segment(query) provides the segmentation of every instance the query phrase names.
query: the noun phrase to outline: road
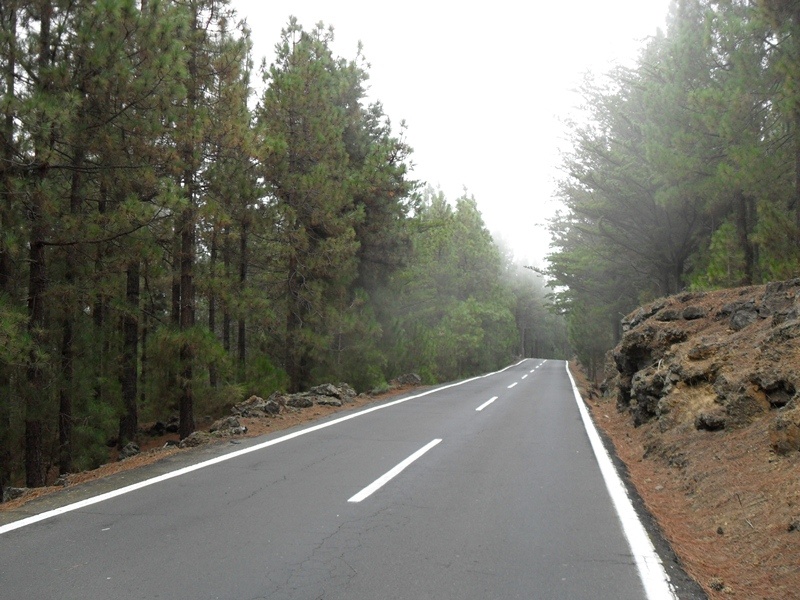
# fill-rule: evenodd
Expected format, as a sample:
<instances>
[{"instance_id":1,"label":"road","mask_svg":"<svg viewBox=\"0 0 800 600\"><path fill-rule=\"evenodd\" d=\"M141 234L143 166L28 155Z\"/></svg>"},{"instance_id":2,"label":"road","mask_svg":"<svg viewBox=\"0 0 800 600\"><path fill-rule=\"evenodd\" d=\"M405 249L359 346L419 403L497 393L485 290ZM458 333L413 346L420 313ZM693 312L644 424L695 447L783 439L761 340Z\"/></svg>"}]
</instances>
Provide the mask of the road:
<instances>
[{"instance_id":1,"label":"road","mask_svg":"<svg viewBox=\"0 0 800 600\"><path fill-rule=\"evenodd\" d=\"M564 362L528 360L496 373L409 396L317 424L222 448L237 451L154 481L146 481L101 502L67 506L52 514L0 526L0 598L26 599L189 599L268 600L533 599L649 599L674 597L643 573L612 501L578 409Z\"/></svg>"}]
</instances>

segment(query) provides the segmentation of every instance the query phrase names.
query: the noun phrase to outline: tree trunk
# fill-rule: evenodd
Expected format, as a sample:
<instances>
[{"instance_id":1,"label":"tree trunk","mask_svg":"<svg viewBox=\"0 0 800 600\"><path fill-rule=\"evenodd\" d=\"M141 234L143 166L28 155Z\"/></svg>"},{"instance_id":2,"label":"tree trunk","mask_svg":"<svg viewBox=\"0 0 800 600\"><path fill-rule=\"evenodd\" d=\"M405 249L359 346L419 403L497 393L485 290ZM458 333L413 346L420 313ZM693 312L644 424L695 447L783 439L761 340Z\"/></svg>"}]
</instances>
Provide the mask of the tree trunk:
<instances>
[{"instance_id":1,"label":"tree trunk","mask_svg":"<svg viewBox=\"0 0 800 600\"><path fill-rule=\"evenodd\" d=\"M181 238L181 232L176 230L173 246L172 279L171 286L171 322L178 328L181 322Z\"/></svg>"},{"instance_id":2,"label":"tree trunk","mask_svg":"<svg viewBox=\"0 0 800 600\"><path fill-rule=\"evenodd\" d=\"M740 246L743 252L744 262L743 271L744 269L741 285L752 285L754 281L756 273L756 267L754 246L750 240L751 226L754 220L751 211L751 199L741 190L737 190L735 197L735 204L736 226Z\"/></svg>"},{"instance_id":3,"label":"tree trunk","mask_svg":"<svg viewBox=\"0 0 800 600\"><path fill-rule=\"evenodd\" d=\"M12 469L11 434L11 379L9 375L9 371L6 365L2 365L2 369L0 372L0 502L2 502L3 492L10 482Z\"/></svg>"},{"instance_id":4,"label":"tree trunk","mask_svg":"<svg viewBox=\"0 0 800 600\"><path fill-rule=\"evenodd\" d=\"M302 318L300 312L300 284L298 280L296 256L292 255L289 261L289 268L287 280L287 314L285 346L285 367L289 380L289 393L296 393L302 390L302 379L301 352L299 336L302 325Z\"/></svg>"},{"instance_id":5,"label":"tree trunk","mask_svg":"<svg viewBox=\"0 0 800 600\"><path fill-rule=\"evenodd\" d=\"M239 289L239 294L244 295L246 287L248 263L247 246L248 240L247 236L248 230L248 226L246 222L242 224L240 239ZM244 315L245 311L240 309L238 323L238 358L240 374L240 380L244 380L246 376L246 323Z\"/></svg>"},{"instance_id":6,"label":"tree trunk","mask_svg":"<svg viewBox=\"0 0 800 600\"><path fill-rule=\"evenodd\" d=\"M120 417L119 428L118 445L120 449L127 443L136 439L138 434L137 384L138 378L139 307L140 287L140 265L138 259L134 259L129 265L126 274L126 297L127 309L124 315L122 324L123 342L122 360L120 378L124 414Z\"/></svg>"},{"instance_id":7,"label":"tree trunk","mask_svg":"<svg viewBox=\"0 0 800 600\"><path fill-rule=\"evenodd\" d=\"M223 328L222 335L223 347L226 352L230 354L231 346L231 318L229 302L227 298L229 294L226 294L226 298L223 303ZM224 231L223 246L223 261L226 286L229 285L230 279L231 255L230 232L227 226Z\"/></svg>"},{"instance_id":8,"label":"tree trunk","mask_svg":"<svg viewBox=\"0 0 800 600\"><path fill-rule=\"evenodd\" d=\"M65 314L62 325L61 367L62 373L59 395L59 415L58 419L59 439L59 473L63 475L72 472L73 403L74 375L74 331L75 315L80 309L75 298L76 256L75 250L71 248L66 251L65 262L65 281L68 291L67 297L71 299L65 306ZM81 194L82 178L81 173L84 165L85 151L80 145L75 151L72 162L72 174L70 192L70 214L77 217L81 210Z\"/></svg>"},{"instance_id":9,"label":"tree trunk","mask_svg":"<svg viewBox=\"0 0 800 600\"><path fill-rule=\"evenodd\" d=\"M143 311L143 320L141 332L141 343L140 372L139 385L140 393L139 398L140 406L144 406L147 398L146 390L149 373L148 342L148 336L150 329L150 315L154 315L157 311L149 283L149 264L145 259L144 266L143 280L145 291L149 300L148 310Z\"/></svg>"},{"instance_id":10,"label":"tree trunk","mask_svg":"<svg viewBox=\"0 0 800 600\"><path fill-rule=\"evenodd\" d=\"M194 230L194 212L191 207L184 212L181 234L181 272L180 285L181 289L180 318L180 328L183 336L188 336L194 325L194 287L193 282L194 248L195 237ZM179 405L180 420L179 429L180 438L184 439L195 430L195 424L193 410L193 365L194 353L191 341L185 338L181 341L180 360L181 393Z\"/></svg>"},{"instance_id":11,"label":"tree trunk","mask_svg":"<svg viewBox=\"0 0 800 600\"><path fill-rule=\"evenodd\" d=\"M794 82L788 81L789 87L794 91L792 117L794 163L795 161L793 207L795 215L795 222L798 232L800 232L800 103ZM792 26L792 35L789 41L792 64L791 68L795 71L799 68L798 59L800 47L800 37L798 37L798 29L800 29L800 7L793 3L787 3L786 8L790 11L788 17Z\"/></svg>"},{"instance_id":12,"label":"tree trunk","mask_svg":"<svg viewBox=\"0 0 800 600\"><path fill-rule=\"evenodd\" d=\"M45 258L45 228L43 223L44 195L40 182L33 195L30 213L29 277L28 300L28 329L33 343L27 371L27 388L25 426L25 466L27 487L41 487L45 485L45 477L43 455L43 420L46 407L45 395L47 387L44 380L44 372L38 350L44 348L46 314L44 305L47 286Z\"/></svg>"},{"instance_id":13,"label":"tree trunk","mask_svg":"<svg viewBox=\"0 0 800 600\"><path fill-rule=\"evenodd\" d=\"M14 139L15 125L14 121L15 111L14 103L15 93L14 87L16 76L16 46L17 12L16 2L9 1L6 8L7 14L7 21L0 24L7 37L6 61L4 77L6 104L2 134L2 155L6 168L2 169L3 177L2 185L4 197L0 206L0 253L0 291L7 292L10 280L10 255L5 232L10 231L11 221L12 198L14 189L10 166L14 163L15 153L15 143ZM0 486L2 486L2 476L0 472Z\"/></svg>"},{"instance_id":14,"label":"tree trunk","mask_svg":"<svg viewBox=\"0 0 800 600\"><path fill-rule=\"evenodd\" d=\"M179 426L179 435L182 440L195 431L193 399L193 371L194 349L188 337L195 324L195 296L194 283L196 192L196 167L194 131L195 115L199 98L197 61L196 34L198 27L197 5L194 3L189 39L192 46L188 62L187 115L186 129L188 136L182 148L183 168L183 186L187 204L181 216L180 239L180 326L182 337L179 359L180 363L181 393L179 404L180 421Z\"/></svg>"},{"instance_id":15,"label":"tree trunk","mask_svg":"<svg viewBox=\"0 0 800 600\"><path fill-rule=\"evenodd\" d=\"M73 322L72 315L67 315L62 324L62 337L61 360L62 382L59 394L59 415L58 419L59 439L59 473L63 475L72 472L72 438L73 410L72 393L74 377L73 350Z\"/></svg>"},{"instance_id":16,"label":"tree trunk","mask_svg":"<svg viewBox=\"0 0 800 600\"><path fill-rule=\"evenodd\" d=\"M44 184L48 174L48 166L46 156L50 142L50 127L43 122L35 140L35 161L37 168L28 216L30 224L29 253L28 320L28 329L32 345L27 371L27 384L25 408L25 461L26 483L27 487L41 487L45 485L46 476L43 455L43 422L46 412L46 398L47 388L40 349L44 355L46 322L45 300L47 288L45 244L47 229L45 225L46 203ZM48 91L49 83L46 75L50 62L50 26L53 10L51 2L46 2L41 5L39 47L37 63L40 79L38 83L44 93Z\"/></svg>"},{"instance_id":17,"label":"tree trunk","mask_svg":"<svg viewBox=\"0 0 800 600\"><path fill-rule=\"evenodd\" d=\"M149 374L149 369L147 348L149 329L149 317L145 312L141 332L141 348L140 365L139 390L139 402L141 406L145 405L147 397L146 390L147 382Z\"/></svg>"},{"instance_id":18,"label":"tree trunk","mask_svg":"<svg viewBox=\"0 0 800 600\"><path fill-rule=\"evenodd\" d=\"M14 87L16 67L16 46L17 12L16 2L12 0L6 4L6 19L1 25L7 36L6 60L4 77L6 101L6 108L2 133L2 156L7 167L13 163L15 154L14 135ZM12 454L11 447L11 366L0 362L0 503L5 487L10 483ZM10 250L4 233L11 230L13 198L13 181L8 168L3 172L2 188L3 196L0 206L0 293L7 296L11 295L11 269Z\"/></svg>"},{"instance_id":19,"label":"tree trunk","mask_svg":"<svg viewBox=\"0 0 800 600\"><path fill-rule=\"evenodd\" d=\"M94 388L94 395L98 404L104 402L105 390L105 381L108 367L107 360L110 350L110 340L105 329L108 308L105 294L100 290L95 296L93 310L93 323L95 332L94 342L98 353L95 368L96 382ZM98 215L106 214L108 198L108 190L104 182L100 184L100 199L98 203ZM102 277L105 251L104 247L98 246L95 252L95 271L97 277Z\"/></svg>"},{"instance_id":20,"label":"tree trunk","mask_svg":"<svg viewBox=\"0 0 800 600\"><path fill-rule=\"evenodd\" d=\"M27 390L25 418L25 466L27 487L44 487L46 475L43 454L43 422L47 408L46 403L47 386L45 380L45 373L41 363L43 357L39 354L45 350L46 313L45 302L47 287L45 244L46 228L44 223L45 193L42 188L46 174L46 167L41 167L31 201L31 207L29 211L30 229L29 259L28 314L28 331L33 342L27 370Z\"/></svg>"},{"instance_id":21,"label":"tree trunk","mask_svg":"<svg viewBox=\"0 0 800 600\"><path fill-rule=\"evenodd\" d=\"M211 239L210 248L209 264L210 286L208 304L208 324L209 330L212 336L216 337L216 310L217 298L216 269L217 265L218 241L217 227L214 226ZM218 388L218 377L216 361L213 360L208 363L209 375L209 384L212 389Z\"/></svg>"},{"instance_id":22,"label":"tree trunk","mask_svg":"<svg viewBox=\"0 0 800 600\"><path fill-rule=\"evenodd\" d=\"M793 199L793 208L795 215L795 226L800 233L800 106L796 106L793 113L794 129L794 148L795 170L794 190Z\"/></svg>"}]
</instances>

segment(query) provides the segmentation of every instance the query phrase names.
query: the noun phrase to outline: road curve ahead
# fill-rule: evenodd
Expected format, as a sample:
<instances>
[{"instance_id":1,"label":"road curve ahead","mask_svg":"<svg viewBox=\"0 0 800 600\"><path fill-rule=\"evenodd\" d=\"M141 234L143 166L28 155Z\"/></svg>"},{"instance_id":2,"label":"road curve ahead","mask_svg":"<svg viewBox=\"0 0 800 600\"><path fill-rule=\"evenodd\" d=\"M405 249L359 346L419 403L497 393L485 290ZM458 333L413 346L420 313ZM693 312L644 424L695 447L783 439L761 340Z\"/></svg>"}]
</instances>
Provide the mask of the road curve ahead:
<instances>
[{"instance_id":1,"label":"road curve ahead","mask_svg":"<svg viewBox=\"0 0 800 600\"><path fill-rule=\"evenodd\" d=\"M593 451L564 362L528 359L496 373L412 395L323 421L309 427L242 442L232 454L215 456L198 465L45 514L0 525L0 596L17 599L184 599L268 600L577 599L649 600L674 598L657 561L650 554L629 515L618 513Z\"/></svg>"}]
</instances>

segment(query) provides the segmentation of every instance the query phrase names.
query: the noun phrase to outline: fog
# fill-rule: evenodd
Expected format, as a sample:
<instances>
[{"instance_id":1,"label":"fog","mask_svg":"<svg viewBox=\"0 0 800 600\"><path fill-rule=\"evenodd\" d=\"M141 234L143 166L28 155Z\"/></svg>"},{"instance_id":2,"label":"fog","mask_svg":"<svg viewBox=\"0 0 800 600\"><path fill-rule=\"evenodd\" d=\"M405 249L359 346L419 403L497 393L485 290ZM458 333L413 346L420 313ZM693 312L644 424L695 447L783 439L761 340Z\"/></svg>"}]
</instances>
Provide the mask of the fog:
<instances>
[{"instance_id":1,"label":"fog","mask_svg":"<svg viewBox=\"0 0 800 600\"><path fill-rule=\"evenodd\" d=\"M587 70L604 71L614 64L633 61L644 39L664 26L669 0L622 0L524 4L505 0L484 4L460 5L456 11L450 3L411 1L400 4L379 5L364 1L295 0L291 1L233 0L233 5L253 30L254 58L271 61L276 43L291 14L307 29L321 21L335 29L334 52L345 58L354 58L360 40L370 66L370 98L381 101L396 128L405 119L407 140L413 148L414 177L442 189L448 198L460 197L465 188L476 197L489 229L527 263L541 263L549 241L544 223L557 207L553 198L558 174L559 152L566 145L564 120L580 101L575 91Z\"/></svg>"}]
</instances>

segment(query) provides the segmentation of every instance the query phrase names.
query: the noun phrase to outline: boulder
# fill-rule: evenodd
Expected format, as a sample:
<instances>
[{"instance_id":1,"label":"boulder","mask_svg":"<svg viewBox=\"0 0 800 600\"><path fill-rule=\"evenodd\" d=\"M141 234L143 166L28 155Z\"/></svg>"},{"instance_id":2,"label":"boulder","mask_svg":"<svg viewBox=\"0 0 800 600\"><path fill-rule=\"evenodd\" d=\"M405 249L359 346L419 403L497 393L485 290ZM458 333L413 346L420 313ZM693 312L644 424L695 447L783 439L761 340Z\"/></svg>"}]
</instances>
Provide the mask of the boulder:
<instances>
[{"instance_id":1,"label":"boulder","mask_svg":"<svg viewBox=\"0 0 800 600\"><path fill-rule=\"evenodd\" d=\"M233 407L232 412L234 416L247 417L255 417L274 416L278 414L286 407L297 409L309 408L316 404L340 407L346 402L352 401L356 396L355 390L346 383L333 384L327 383L313 387L305 392L293 394L285 394L276 391L266 400L257 396L253 396Z\"/></svg>"},{"instance_id":2,"label":"boulder","mask_svg":"<svg viewBox=\"0 0 800 600\"><path fill-rule=\"evenodd\" d=\"M723 304L716 315L723 317L730 316L737 312L741 311L748 312L752 311L757 312L755 308L755 299L750 299L745 301L739 300Z\"/></svg>"},{"instance_id":3,"label":"boulder","mask_svg":"<svg viewBox=\"0 0 800 600\"><path fill-rule=\"evenodd\" d=\"M422 379L418 374L414 373L410 373L401 375L390 382L392 386L400 387L411 386L418 386L422 384Z\"/></svg>"},{"instance_id":4,"label":"boulder","mask_svg":"<svg viewBox=\"0 0 800 600\"><path fill-rule=\"evenodd\" d=\"M699 306L688 306L683 310L682 315L683 319L688 320L695 320L705 318L709 312L706 308Z\"/></svg>"},{"instance_id":5,"label":"boulder","mask_svg":"<svg viewBox=\"0 0 800 600\"><path fill-rule=\"evenodd\" d=\"M337 386L342 394L341 399L345 402L352 402L358 395L355 389L353 389L350 385L346 383L340 382Z\"/></svg>"},{"instance_id":6,"label":"boulder","mask_svg":"<svg viewBox=\"0 0 800 600\"><path fill-rule=\"evenodd\" d=\"M167 433L178 433L179 429L179 417L173 416L167 423L165 429Z\"/></svg>"},{"instance_id":7,"label":"boulder","mask_svg":"<svg viewBox=\"0 0 800 600\"><path fill-rule=\"evenodd\" d=\"M756 322L759 317L758 311L753 308L744 308L734 312L730 319L729 325L732 330L739 331Z\"/></svg>"},{"instance_id":8,"label":"boulder","mask_svg":"<svg viewBox=\"0 0 800 600\"><path fill-rule=\"evenodd\" d=\"M328 396L317 396L313 399L315 404L323 406L330 406L339 407L343 406L343 401L339 398Z\"/></svg>"},{"instance_id":9,"label":"boulder","mask_svg":"<svg viewBox=\"0 0 800 600\"><path fill-rule=\"evenodd\" d=\"M270 416L275 416L279 414L281 410L281 405L274 400L269 399L261 405L260 404L260 409L265 415Z\"/></svg>"},{"instance_id":10,"label":"boulder","mask_svg":"<svg viewBox=\"0 0 800 600\"><path fill-rule=\"evenodd\" d=\"M351 401L357 395L354 389L346 383L340 383L336 385L330 383L326 383L312 388L302 396L311 397L315 404L323 405L340 406L345 402Z\"/></svg>"},{"instance_id":11,"label":"boulder","mask_svg":"<svg viewBox=\"0 0 800 600\"><path fill-rule=\"evenodd\" d=\"M780 408L785 406L795 398L796 390L794 383L788 377L770 368L754 374L752 381L764 392L769 403L774 408Z\"/></svg>"},{"instance_id":12,"label":"boulder","mask_svg":"<svg viewBox=\"0 0 800 600\"><path fill-rule=\"evenodd\" d=\"M179 442L178 446L182 449L196 447L208 443L212 440L213 436L206 432L196 431L191 434Z\"/></svg>"},{"instance_id":13,"label":"boulder","mask_svg":"<svg viewBox=\"0 0 800 600\"><path fill-rule=\"evenodd\" d=\"M710 344L701 342L688 350L687 354L687 358L692 361L704 360L716 354L717 350L717 346L714 344Z\"/></svg>"},{"instance_id":14,"label":"boulder","mask_svg":"<svg viewBox=\"0 0 800 600\"><path fill-rule=\"evenodd\" d=\"M275 391L267 400L254 395L242 402L234 406L231 411L234 416L247 417L259 417L274 416L280 413L282 406L286 406L282 395Z\"/></svg>"},{"instance_id":15,"label":"boulder","mask_svg":"<svg viewBox=\"0 0 800 600\"><path fill-rule=\"evenodd\" d=\"M766 284L761 313L765 317L772 316L772 323L774 327L788 320L796 320L800 314L800 279L793 279L791 280L775 282Z\"/></svg>"},{"instance_id":16,"label":"boulder","mask_svg":"<svg viewBox=\"0 0 800 600\"><path fill-rule=\"evenodd\" d=\"M244 435L248 430L246 426L238 426L236 427L226 428L217 430L211 433L212 436L216 438L231 437L233 436Z\"/></svg>"},{"instance_id":17,"label":"boulder","mask_svg":"<svg viewBox=\"0 0 800 600\"><path fill-rule=\"evenodd\" d=\"M152 426L145 431L146 434L153 437L159 437L165 434L167 430L167 426L164 422L160 421L156 421Z\"/></svg>"},{"instance_id":18,"label":"boulder","mask_svg":"<svg viewBox=\"0 0 800 600\"><path fill-rule=\"evenodd\" d=\"M213 423L209 430L209 432L213 433L217 431L228 430L232 429L241 428L241 424L236 416L223 417L225 418L220 419Z\"/></svg>"},{"instance_id":19,"label":"boulder","mask_svg":"<svg viewBox=\"0 0 800 600\"><path fill-rule=\"evenodd\" d=\"M241 425L239 419L235 416L230 416L218 420L210 427L209 432L216 438L242 435L247 432L247 427Z\"/></svg>"},{"instance_id":20,"label":"boulder","mask_svg":"<svg viewBox=\"0 0 800 600\"><path fill-rule=\"evenodd\" d=\"M678 310L667 308L658 313L655 317L655 319L662 322L666 322L677 321L682 319L682 315Z\"/></svg>"},{"instance_id":21,"label":"boulder","mask_svg":"<svg viewBox=\"0 0 800 600\"><path fill-rule=\"evenodd\" d=\"M295 394L286 397L286 406L298 409L307 408L311 407L314 403L312 399L308 396L301 394Z\"/></svg>"},{"instance_id":22,"label":"boulder","mask_svg":"<svg viewBox=\"0 0 800 600\"><path fill-rule=\"evenodd\" d=\"M773 450L778 454L785 455L796 451L800 451L800 409L796 408L788 410L783 410L776 418L771 425L769 432L770 444Z\"/></svg>"},{"instance_id":23,"label":"boulder","mask_svg":"<svg viewBox=\"0 0 800 600\"><path fill-rule=\"evenodd\" d=\"M715 411L711 412L701 412L696 416L694 424L696 429L708 431L719 431L725 429L726 425L726 419L725 414L720 411Z\"/></svg>"},{"instance_id":24,"label":"boulder","mask_svg":"<svg viewBox=\"0 0 800 600\"><path fill-rule=\"evenodd\" d=\"M308 395L319 396L327 396L337 398L341 398L343 394L342 390L330 383L326 383L313 387L308 391Z\"/></svg>"},{"instance_id":25,"label":"boulder","mask_svg":"<svg viewBox=\"0 0 800 600\"><path fill-rule=\"evenodd\" d=\"M640 308L630 315L624 318L622 322L623 333L636 327L643 322L651 317L663 308L666 304L665 300L660 300Z\"/></svg>"},{"instance_id":26,"label":"boulder","mask_svg":"<svg viewBox=\"0 0 800 600\"><path fill-rule=\"evenodd\" d=\"M129 458L138 454L141 452L139 445L134 442L128 442L120 451L118 460L123 460Z\"/></svg>"},{"instance_id":27,"label":"boulder","mask_svg":"<svg viewBox=\"0 0 800 600\"><path fill-rule=\"evenodd\" d=\"M9 502L16 499L20 498L29 492L28 488L11 487L7 487L3 489L2 502Z\"/></svg>"}]
</instances>

